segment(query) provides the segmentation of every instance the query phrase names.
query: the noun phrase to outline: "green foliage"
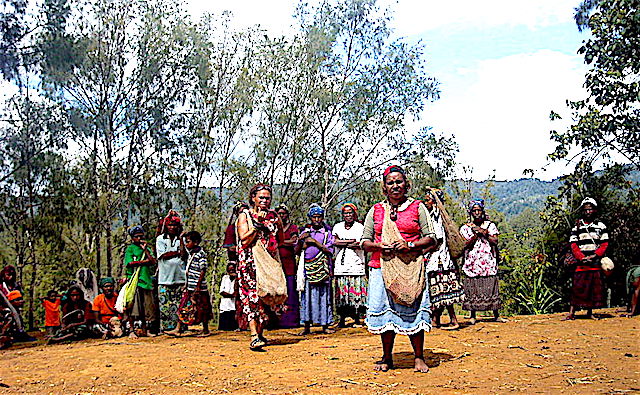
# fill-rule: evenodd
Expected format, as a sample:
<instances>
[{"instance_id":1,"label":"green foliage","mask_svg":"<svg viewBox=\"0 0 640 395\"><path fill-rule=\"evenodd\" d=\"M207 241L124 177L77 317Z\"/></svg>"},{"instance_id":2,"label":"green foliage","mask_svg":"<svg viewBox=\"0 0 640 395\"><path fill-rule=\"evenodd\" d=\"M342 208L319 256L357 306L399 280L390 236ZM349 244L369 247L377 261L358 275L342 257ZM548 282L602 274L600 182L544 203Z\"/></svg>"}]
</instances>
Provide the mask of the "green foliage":
<instances>
[{"instance_id":1,"label":"green foliage","mask_svg":"<svg viewBox=\"0 0 640 395\"><path fill-rule=\"evenodd\" d=\"M636 170L640 169L640 84L637 77L640 73L640 0L587 0L577 9L576 20L580 28L588 27L592 35L578 51L590 67L584 85L589 93L588 99L568 102L575 123L565 132L551 131L551 137L558 145L550 157L553 161L568 158L575 154L572 148L579 149L575 155L579 161L590 165L599 159L611 159L615 162L631 163ZM552 113L552 118L557 118L558 114Z\"/></svg>"},{"instance_id":2,"label":"green foliage","mask_svg":"<svg viewBox=\"0 0 640 395\"><path fill-rule=\"evenodd\" d=\"M178 209L185 220L185 229L202 231L209 256L210 278L216 285L227 261L221 243L233 200L247 200L247 191L255 181L274 184L274 203L287 202L295 219L303 221L307 205L313 201L335 207L345 200L355 200L364 211L379 198L379 173L389 161L405 164L416 174L419 186L439 185L454 163L456 147L452 140L425 128L420 132L406 130L408 118L418 118L427 102L438 98L437 82L426 73L425 47L390 38L389 17L370 0L325 2L317 7L299 6L299 31L287 37L271 37L257 27L240 30L230 29L231 15L208 15L193 23L179 3L168 1L93 0L86 2L46 0L33 8L33 18L27 18L22 2L12 2L15 12L3 14L2 48L16 49L2 54L2 71L19 86L35 77L39 84L25 89L3 107L0 188L3 205L0 256L4 263L17 263L20 280L27 291L31 326L37 324L35 299L51 288L64 289L79 267L90 267L98 276L122 274L122 253L128 242L126 231L132 224L143 224L151 242L159 219L170 209Z\"/></svg>"}]
</instances>

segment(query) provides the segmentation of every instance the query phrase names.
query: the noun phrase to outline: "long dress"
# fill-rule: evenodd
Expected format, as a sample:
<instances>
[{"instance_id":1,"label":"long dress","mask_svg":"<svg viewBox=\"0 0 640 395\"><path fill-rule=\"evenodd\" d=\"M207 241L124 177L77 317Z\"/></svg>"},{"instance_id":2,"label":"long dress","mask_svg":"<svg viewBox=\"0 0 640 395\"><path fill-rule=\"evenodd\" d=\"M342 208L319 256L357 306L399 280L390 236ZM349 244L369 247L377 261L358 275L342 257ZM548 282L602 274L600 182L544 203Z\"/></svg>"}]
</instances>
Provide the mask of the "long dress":
<instances>
[{"instance_id":1,"label":"long dress","mask_svg":"<svg viewBox=\"0 0 640 395\"><path fill-rule=\"evenodd\" d=\"M335 300L337 312L342 315L352 315L361 314L366 308L368 283L365 268L366 262L363 250L356 250L351 248L334 246L336 250L334 271L336 288L335 292L336 296ZM334 236L343 240L355 240L359 242L365 227L360 222L355 222L347 229L344 222L340 222L334 226L333 231Z\"/></svg>"},{"instance_id":2,"label":"long dress","mask_svg":"<svg viewBox=\"0 0 640 395\"><path fill-rule=\"evenodd\" d=\"M268 311L267 307L257 293L256 268L253 253L250 245L244 246L239 241L238 246L238 254L237 281L239 289L240 311L236 311L240 327L244 329L244 324L249 322L255 320L259 328L263 328L268 323L269 319ZM260 222L267 227L268 232L257 231L260 232L254 243L259 241L263 243L266 249L273 258L278 259L278 242L276 238L278 227L278 219L277 214L273 211L269 211L265 219L261 221L258 220L257 214L250 210L246 210L243 212L251 217L246 219L256 222ZM270 307L277 313L281 313L282 307Z\"/></svg>"},{"instance_id":3,"label":"long dress","mask_svg":"<svg viewBox=\"0 0 640 395\"><path fill-rule=\"evenodd\" d=\"M428 287L425 286L420 296L409 306L396 303L387 290L382 273L381 264L381 251L372 252L369 262L369 285L366 324L370 332L376 334L392 331L398 334L413 335L423 331L431 331L431 308ZM417 241L423 237L435 237L430 217L424 204L416 200L409 199L398 207L395 223L401 235L405 241ZM374 205L369 211L365 220L362 240L377 242L382 242L382 231L385 214L385 206L382 202Z\"/></svg>"},{"instance_id":4,"label":"long dress","mask_svg":"<svg viewBox=\"0 0 640 395\"><path fill-rule=\"evenodd\" d=\"M497 258L492 249L492 247L487 239L479 237L476 241L472 248L465 250L463 271L466 276L464 280L464 286L466 298L463 304L463 310L478 311L498 310L501 306L501 301L499 293L499 284L497 272ZM484 221L481 227L488 230L489 236L494 236L500 234L495 224L489 221ZM466 224L461 227L460 232L465 239L469 240L473 237L474 233L470 225Z\"/></svg>"},{"instance_id":5,"label":"long dress","mask_svg":"<svg viewBox=\"0 0 640 395\"><path fill-rule=\"evenodd\" d=\"M426 257L430 296L433 310L445 307L450 306L456 303L461 303L465 298L464 292L458 272L454 262L451 257L447 243L443 220L442 216L436 207L430 212L433 223L436 236L442 242L437 250L427 255Z\"/></svg>"},{"instance_id":6,"label":"long dress","mask_svg":"<svg viewBox=\"0 0 640 395\"><path fill-rule=\"evenodd\" d=\"M286 308L279 321L279 327L284 328L293 328L299 326L300 316L300 309L299 295L296 286L296 273L297 267L296 263L295 248L292 246L283 246L279 246L279 253L286 279L288 296L286 303ZM289 240L296 235L298 235L299 229L295 224L290 224L284 231L284 239Z\"/></svg>"},{"instance_id":7,"label":"long dress","mask_svg":"<svg viewBox=\"0 0 640 395\"><path fill-rule=\"evenodd\" d=\"M178 310L186 279L184 262L180 256L167 259L158 259L158 296L160 316L160 326L163 331L170 331L175 329L178 324ZM179 237L172 238L165 234L161 234L156 239L156 252L158 257L168 252L176 252L180 251L180 241Z\"/></svg>"},{"instance_id":8,"label":"long dress","mask_svg":"<svg viewBox=\"0 0 640 395\"><path fill-rule=\"evenodd\" d=\"M596 220L588 224L583 220L579 220L577 224L572 229L570 239L573 255L579 260L573 276L571 305L578 308L590 309L595 308L604 307L606 303L604 278L599 259L594 260L589 263L580 261L583 257L595 255L597 258L602 258L605 254L608 246L609 238L607 228L602 222Z\"/></svg>"},{"instance_id":9,"label":"long dress","mask_svg":"<svg viewBox=\"0 0 640 395\"><path fill-rule=\"evenodd\" d=\"M305 263L304 272L304 290L300 292L300 320L303 324L307 322L324 326L328 325L333 321L332 294L331 279L327 276L324 280L317 282L310 280L311 276L309 270L311 262L320 262L326 272L330 272L332 263L314 244L306 248L304 252L304 259ZM325 245L329 250L333 251L334 237L330 230L323 227L317 230L310 227L303 230L302 233L309 232L310 236L314 239Z\"/></svg>"}]
</instances>

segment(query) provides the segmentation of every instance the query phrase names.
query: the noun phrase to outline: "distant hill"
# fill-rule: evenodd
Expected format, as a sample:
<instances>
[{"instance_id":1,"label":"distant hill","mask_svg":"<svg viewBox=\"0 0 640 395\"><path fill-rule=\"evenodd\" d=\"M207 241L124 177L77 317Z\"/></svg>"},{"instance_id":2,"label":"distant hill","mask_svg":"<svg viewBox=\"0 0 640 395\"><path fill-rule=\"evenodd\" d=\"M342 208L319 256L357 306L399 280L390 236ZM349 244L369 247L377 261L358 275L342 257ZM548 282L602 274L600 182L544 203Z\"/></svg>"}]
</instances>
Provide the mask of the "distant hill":
<instances>
[{"instance_id":1,"label":"distant hill","mask_svg":"<svg viewBox=\"0 0 640 395\"><path fill-rule=\"evenodd\" d=\"M508 217L517 215L528 208L540 209L544 206L547 196L558 194L558 189L563 183L558 179L551 181L544 181L533 178L523 178L518 180L508 181L494 181L494 185L491 189L491 194L495 197L491 204L493 208L503 213ZM481 196L487 181L478 182L472 181L470 186L471 188L471 196L477 197ZM635 171L630 174L629 179L636 184L640 184L640 172ZM458 188L465 188L469 185L462 181L457 181Z\"/></svg>"},{"instance_id":2,"label":"distant hill","mask_svg":"<svg viewBox=\"0 0 640 395\"><path fill-rule=\"evenodd\" d=\"M559 188L562 184L560 180L544 181L533 178L522 178L522 179L510 181L494 181L494 185L490 191L494 198L490 203L493 208L503 213L508 217L516 215L528 208L541 209L544 205L545 201L548 196L557 194ZM457 181L459 188L466 188L470 186L471 192L471 196L476 197L481 196L486 185L487 181L478 182L472 181L470 185L461 181Z\"/></svg>"}]
</instances>

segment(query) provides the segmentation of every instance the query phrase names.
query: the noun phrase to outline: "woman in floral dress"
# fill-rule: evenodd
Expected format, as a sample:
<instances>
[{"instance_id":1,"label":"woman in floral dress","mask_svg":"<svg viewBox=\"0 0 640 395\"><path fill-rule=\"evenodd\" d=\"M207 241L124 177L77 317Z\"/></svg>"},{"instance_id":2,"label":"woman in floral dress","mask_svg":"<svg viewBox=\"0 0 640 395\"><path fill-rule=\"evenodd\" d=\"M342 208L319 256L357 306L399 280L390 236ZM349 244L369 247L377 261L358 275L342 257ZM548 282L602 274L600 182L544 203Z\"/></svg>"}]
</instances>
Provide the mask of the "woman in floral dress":
<instances>
[{"instance_id":1,"label":"woman in floral dress","mask_svg":"<svg viewBox=\"0 0 640 395\"><path fill-rule=\"evenodd\" d=\"M238 237L238 274L239 296L241 307L239 314L247 321L251 336L250 348L257 351L267 344L262 332L268 320L268 316L264 300L258 296L256 276L256 263L252 247L257 243L261 243L272 257L279 261L278 248L284 239L282 224L276 212L270 209L272 196L270 186L263 184L257 184L250 190L249 199L251 208L242 212L238 217L236 229ZM272 306L271 310L278 313L282 310L282 306Z\"/></svg>"},{"instance_id":2,"label":"woman in floral dress","mask_svg":"<svg viewBox=\"0 0 640 395\"><path fill-rule=\"evenodd\" d=\"M497 272L498 268L497 260L498 252L498 230L495 224L487 219L483 200L479 199L469 203L469 212L472 222L463 225L460 230L461 235L467 240L465 247L463 271L465 275L464 286L466 297L463 307L464 310L469 310L471 314L470 324L476 324L476 311L486 311L493 310L495 322L507 322L504 318L499 317L499 309L501 305Z\"/></svg>"}]
</instances>

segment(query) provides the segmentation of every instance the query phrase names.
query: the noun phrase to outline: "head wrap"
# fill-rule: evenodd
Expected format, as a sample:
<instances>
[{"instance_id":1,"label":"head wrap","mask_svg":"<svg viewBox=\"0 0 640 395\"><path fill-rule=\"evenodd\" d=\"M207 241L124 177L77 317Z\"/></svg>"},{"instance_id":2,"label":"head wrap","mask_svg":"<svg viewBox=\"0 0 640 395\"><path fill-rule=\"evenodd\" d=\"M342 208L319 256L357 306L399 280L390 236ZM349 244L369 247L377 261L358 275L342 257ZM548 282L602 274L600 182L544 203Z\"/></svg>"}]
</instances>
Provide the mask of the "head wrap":
<instances>
[{"instance_id":1,"label":"head wrap","mask_svg":"<svg viewBox=\"0 0 640 395\"><path fill-rule=\"evenodd\" d=\"M351 202L347 202L342 205L341 210L342 211L347 207L349 207L353 209L354 213L356 216L357 218L358 212L357 206L353 203Z\"/></svg>"},{"instance_id":2,"label":"head wrap","mask_svg":"<svg viewBox=\"0 0 640 395\"><path fill-rule=\"evenodd\" d=\"M393 172L397 172L403 174L405 177L406 175L406 174L405 170L401 167L397 165L391 165L384 170L383 175L383 181L386 177L386 176Z\"/></svg>"},{"instance_id":3,"label":"head wrap","mask_svg":"<svg viewBox=\"0 0 640 395\"><path fill-rule=\"evenodd\" d=\"M141 234L144 235L145 233L145 232L144 228L140 225L136 225L129 229L128 234L132 237L137 234Z\"/></svg>"},{"instance_id":4,"label":"head wrap","mask_svg":"<svg viewBox=\"0 0 640 395\"><path fill-rule=\"evenodd\" d=\"M272 192L272 188L268 185L263 183L256 183L250 190L249 195L250 199L256 195L258 191L262 190L266 190L270 192Z\"/></svg>"},{"instance_id":5,"label":"head wrap","mask_svg":"<svg viewBox=\"0 0 640 395\"><path fill-rule=\"evenodd\" d=\"M484 211L485 208L484 201L483 199L475 199L470 201L468 206L468 210L470 213L474 206L478 205Z\"/></svg>"},{"instance_id":6,"label":"head wrap","mask_svg":"<svg viewBox=\"0 0 640 395\"><path fill-rule=\"evenodd\" d=\"M99 287L103 287L107 284L111 284L115 285L115 281L114 281L113 277L105 277L101 279L100 280L99 285L101 286Z\"/></svg>"},{"instance_id":7,"label":"head wrap","mask_svg":"<svg viewBox=\"0 0 640 395\"><path fill-rule=\"evenodd\" d=\"M319 205L314 203L309 207L308 216L310 218L315 215L320 215L324 216L325 212L325 210Z\"/></svg>"},{"instance_id":8,"label":"head wrap","mask_svg":"<svg viewBox=\"0 0 640 395\"><path fill-rule=\"evenodd\" d=\"M597 203L596 200L590 197L587 197L582 200L580 207L582 207L586 204L590 204L594 207L597 207Z\"/></svg>"},{"instance_id":9,"label":"head wrap","mask_svg":"<svg viewBox=\"0 0 640 395\"><path fill-rule=\"evenodd\" d=\"M18 290L13 290L7 294L7 298L9 301L10 302L19 298L22 298L22 295L20 291Z\"/></svg>"}]
</instances>

